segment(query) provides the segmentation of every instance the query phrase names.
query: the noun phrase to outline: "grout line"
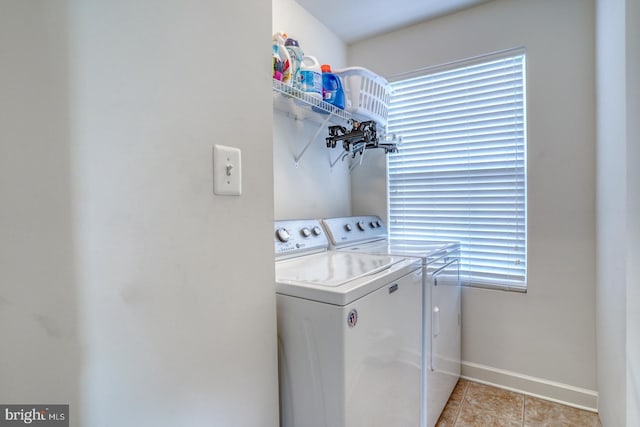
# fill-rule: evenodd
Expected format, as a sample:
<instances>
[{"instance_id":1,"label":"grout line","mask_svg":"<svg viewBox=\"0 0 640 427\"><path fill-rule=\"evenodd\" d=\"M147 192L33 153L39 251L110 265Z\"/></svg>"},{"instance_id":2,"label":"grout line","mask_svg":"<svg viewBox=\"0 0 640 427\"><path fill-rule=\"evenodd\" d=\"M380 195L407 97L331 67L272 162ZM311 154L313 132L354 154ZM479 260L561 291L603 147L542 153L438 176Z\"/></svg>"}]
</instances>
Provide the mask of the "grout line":
<instances>
[{"instance_id":1,"label":"grout line","mask_svg":"<svg viewBox=\"0 0 640 427\"><path fill-rule=\"evenodd\" d=\"M454 427L457 425L458 417L462 409L462 407L464 403L467 391L470 383L469 381L465 381L465 385L464 386L460 404L459 405L456 412L454 420Z\"/></svg>"}]
</instances>

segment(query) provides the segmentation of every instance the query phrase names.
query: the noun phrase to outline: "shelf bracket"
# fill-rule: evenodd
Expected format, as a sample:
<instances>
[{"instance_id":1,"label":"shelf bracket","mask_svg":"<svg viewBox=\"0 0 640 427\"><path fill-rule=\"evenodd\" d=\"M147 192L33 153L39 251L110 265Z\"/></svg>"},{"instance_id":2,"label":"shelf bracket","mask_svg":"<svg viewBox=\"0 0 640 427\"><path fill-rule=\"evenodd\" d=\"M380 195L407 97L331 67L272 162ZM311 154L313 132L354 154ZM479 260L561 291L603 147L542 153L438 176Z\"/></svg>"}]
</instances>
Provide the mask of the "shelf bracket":
<instances>
[{"instance_id":1,"label":"shelf bracket","mask_svg":"<svg viewBox=\"0 0 640 427\"><path fill-rule=\"evenodd\" d=\"M360 153L359 159L356 163L355 159L350 166L349 169L350 174L355 168L363 163L364 155L366 150L362 150Z\"/></svg>"},{"instance_id":2,"label":"shelf bracket","mask_svg":"<svg viewBox=\"0 0 640 427\"><path fill-rule=\"evenodd\" d=\"M313 142L316 141L322 130L326 127L328 123L331 118L332 114L327 114L327 117L319 127L313 136L306 144L301 151L301 152L294 156L295 167L298 168L299 161Z\"/></svg>"},{"instance_id":3,"label":"shelf bracket","mask_svg":"<svg viewBox=\"0 0 640 427\"><path fill-rule=\"evenodd\" d=\"M333 168L337 163L340 159L344 160L344 158L350 154L350 152L346 150L343 149L338 155L335 160L331 161L330 164L330 168L333 169Z\"/></svg>"}]
</instances>

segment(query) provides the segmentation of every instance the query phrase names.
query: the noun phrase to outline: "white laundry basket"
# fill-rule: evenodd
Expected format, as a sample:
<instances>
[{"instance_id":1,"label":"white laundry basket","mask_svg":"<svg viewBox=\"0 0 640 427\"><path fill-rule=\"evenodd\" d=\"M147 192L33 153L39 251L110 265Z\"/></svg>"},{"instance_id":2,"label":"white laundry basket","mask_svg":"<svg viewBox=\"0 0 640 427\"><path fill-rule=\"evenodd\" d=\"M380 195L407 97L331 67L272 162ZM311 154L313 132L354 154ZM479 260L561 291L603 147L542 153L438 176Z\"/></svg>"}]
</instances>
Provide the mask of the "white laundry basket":
<instances>
[{"instance_id":1,"label":"white laundry basket","mask_svg":"<svg viewBox=\"0 0 640 427\"><path fill-rule=\"evenodd\" d=\"M384 78L365 68L361 67L351 67L338 70L332 72L341 78L343 87L345 94L345 110L352 114L376 121L382 128L386 127L388 115L388 111L390 99L390 88L388 83Z\"/></svg>"}]
</instances>

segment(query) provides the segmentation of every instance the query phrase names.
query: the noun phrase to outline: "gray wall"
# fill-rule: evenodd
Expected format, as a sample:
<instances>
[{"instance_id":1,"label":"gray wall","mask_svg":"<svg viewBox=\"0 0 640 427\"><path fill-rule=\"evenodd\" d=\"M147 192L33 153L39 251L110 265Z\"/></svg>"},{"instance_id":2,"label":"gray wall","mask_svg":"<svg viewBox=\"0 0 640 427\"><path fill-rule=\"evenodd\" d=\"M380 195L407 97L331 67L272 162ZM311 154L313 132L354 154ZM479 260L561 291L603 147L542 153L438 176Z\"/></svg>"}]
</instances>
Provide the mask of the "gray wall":
<instances>
[{"instance_id":1,"label":"gray wall","mask_svg":"<svg viewBox=\"0 0 640 427\"><path fill-rule=\"evenodd\" d=\"M200 426L205 425L278 426L275 302L272 244L273 192L272 105L269 74L261 70L269 60L270 2L231 3L165 0L117 1L8 0L0 3L0 201L0 334L4 343L0 355L0 402L71 403L74 426ZM217 143L240 147L243 161L243 196L217 197L212 194L212 146ZM232 36L235 47L225 41Z\"/></svg>"},{"instance_id":2,"label":"gray wall","mask_svg":"<svg viewBox=\"0 0 640 427\"><path fill-rule=\"evenodd\" d=\"M463 294L463 373L470 377L543 395L580 406L594 408L596 404L595 313L595 147L594 2L582 0L550 1L496 0L458 13L429 21L351 45L348 52L348 63L362 65L388 77L404 72L524 45L527 53L528 184L528 293L522 294L465 287ZM385 202L385 184L379 179L364 183L355 176L352 192L362 191L377 195L381 207ZM360 173L378 177L386 174L383 168ZM357 200L353 212L364 211Z\"/></svg>"},{"instance_id":3,"label":"gray wall","mask_svg":"<svg viewBox=\"0 0 640 427\"><path fill-rule=\"evenodd\" d=\"M640 3L632 0L599 0L597 4L598 138L598 261L597 304L599 412L605 426L640 425L640 268L638 264L640 253L640 151L638 144L640 136L640 84L637 79L640 74L640 35L636 25L640 18Z\"/></svg>"},{"instance_id":4,"label":"gray wall","mask_svg":"<svg viewBox=\"0 0 640 427\"><path fill-rule=\"evenodd\" d=\"M81 305L76 277L77 263L74 246L77 233L74 221L71 159L70 88L68 17L65 2L8 0L0 2L0 335L2 342L0 353L0 402L7 404L38 403L72 403L72 418L78 414L82 360L82 326L79 320Z\"/></svg>"}]
</instances>

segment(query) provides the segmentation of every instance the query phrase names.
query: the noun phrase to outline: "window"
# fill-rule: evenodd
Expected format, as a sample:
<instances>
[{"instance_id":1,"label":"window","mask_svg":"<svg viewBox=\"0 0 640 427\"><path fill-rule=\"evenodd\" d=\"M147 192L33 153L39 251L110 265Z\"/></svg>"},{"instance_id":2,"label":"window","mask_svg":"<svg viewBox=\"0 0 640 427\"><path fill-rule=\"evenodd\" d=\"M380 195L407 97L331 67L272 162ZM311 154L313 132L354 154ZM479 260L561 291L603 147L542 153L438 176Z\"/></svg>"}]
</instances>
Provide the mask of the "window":
<instances>
[{"instance_id":1,"label":"window","mask_svg":"<svg viewBox=\"0 0 640 427\"><path fill-rule=\"evenodd\" d=\"M390 238L394 239L451 240L461 242L461 277L465 285L517 290L526 290L526 170L525 53L519 50L402 76L391 84L393 89L389 113L388 132L399 134L402 138L398 153L388 156Z\"/></svg>"}]
</instances>

